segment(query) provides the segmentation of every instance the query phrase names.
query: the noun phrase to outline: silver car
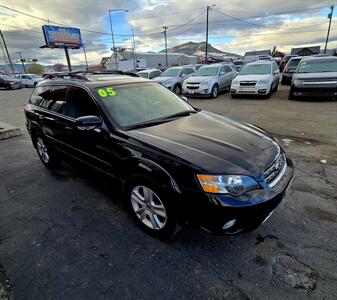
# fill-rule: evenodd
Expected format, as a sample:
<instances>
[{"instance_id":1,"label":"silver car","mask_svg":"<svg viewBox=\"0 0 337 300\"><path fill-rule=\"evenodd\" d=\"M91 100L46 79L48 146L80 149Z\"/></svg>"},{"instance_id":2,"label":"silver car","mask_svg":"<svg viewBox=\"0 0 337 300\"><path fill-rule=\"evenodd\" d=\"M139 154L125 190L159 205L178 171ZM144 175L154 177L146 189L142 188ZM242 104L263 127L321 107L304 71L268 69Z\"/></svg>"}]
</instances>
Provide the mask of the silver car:
<instances>
[{"instance_id":1,"label":"silver car","mask_svg":"<svg viewBox=\"0 0 337 300\"><path fill-rule=\"evenodd\" d=\"M137 72L137 75L143 78L149 79L153 79L159 76L163 72L157 69L147 69L145 70L144 70Z\"/></svg>"},{"instance_id":2,"label":"silver car","mask_svg":"<svg viewBox=\"0 0 337 300\"><path fill-rule=\"evenodd\" d=\"M154 79L154 81L159 83L165 87L169 89L178 95L181 94L182 89L183 81L190 76L195 71L193 67L187 66L182 66L178 67L174 67L170 68L165 71L159 76Z\"/></svg>"},{"instance_id":3,"label":"silver car","mask_svg":"<svg viewBox=\"0 0 337 300\"><path fill-rule=\"evenodd\" d=\"M228 64L218 63L220 64L215 64L203 66L197 71L189 78L184 81L183 86L183 94L190 96L202 96L216 98L219 92L230 88L231 83L237 74L237 73L232 64Z\"/></svg>"},{"instance_id":4,"label":"silver car","mask_svg":"<svg viewBox=\"0 0 337 300\"><path fill-rule=\"evenodd\" d=\"M337 57L330 56L320 57L311 56L311 57L302 58L297 68L296 73L293 74L292 78L291 87L289 93L289 100L293 100L300 97L314 97L320 98L324 97L333 99L337 99Z\"/></svg>"}]
</instances>

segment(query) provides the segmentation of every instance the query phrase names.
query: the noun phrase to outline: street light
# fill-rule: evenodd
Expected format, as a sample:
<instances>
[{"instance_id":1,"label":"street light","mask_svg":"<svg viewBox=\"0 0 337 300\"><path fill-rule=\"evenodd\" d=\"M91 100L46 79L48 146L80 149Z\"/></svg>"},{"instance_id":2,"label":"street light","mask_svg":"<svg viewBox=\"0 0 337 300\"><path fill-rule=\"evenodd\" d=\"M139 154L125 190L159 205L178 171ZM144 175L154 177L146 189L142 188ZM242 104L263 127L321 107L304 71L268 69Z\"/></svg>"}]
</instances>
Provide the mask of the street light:
<instances>
[{"instance_id":1,"label":"street light","mask_svg":"<svg viewBox=\"0 0 337 300\"><path fill-rule=\"evenodd\" d=\"M118 70L117 53L115 50L115 44L113 32L111 16L111 12L118 11L123 11L128 12L128 10L126 9L112 9L110 10L109 11L109 16L111 32L113 48L115 62L116 70Z\"/></svg>"}]
</instances>

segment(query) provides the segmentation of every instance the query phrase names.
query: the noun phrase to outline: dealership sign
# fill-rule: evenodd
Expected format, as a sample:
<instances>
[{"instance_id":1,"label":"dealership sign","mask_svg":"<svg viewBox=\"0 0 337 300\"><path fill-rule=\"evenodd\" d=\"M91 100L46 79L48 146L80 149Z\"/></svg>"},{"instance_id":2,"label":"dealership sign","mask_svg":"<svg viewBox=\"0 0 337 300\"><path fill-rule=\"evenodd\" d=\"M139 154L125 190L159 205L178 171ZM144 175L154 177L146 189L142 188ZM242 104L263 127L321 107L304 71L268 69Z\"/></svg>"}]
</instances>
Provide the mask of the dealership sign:
<instances>
[{"instance_id":1,"label":"dealership sign","mask_svg":"<svg viewBox=\"0 0 337 300\"><path fill-rule=\"evenodd\" d=\"M56 26L44 25L42 27L46 43L46 46L52 48L78 48L82 46L82 40L81 36L80 29L75 28L71 28Z\"/></svg>"}]
</instances>

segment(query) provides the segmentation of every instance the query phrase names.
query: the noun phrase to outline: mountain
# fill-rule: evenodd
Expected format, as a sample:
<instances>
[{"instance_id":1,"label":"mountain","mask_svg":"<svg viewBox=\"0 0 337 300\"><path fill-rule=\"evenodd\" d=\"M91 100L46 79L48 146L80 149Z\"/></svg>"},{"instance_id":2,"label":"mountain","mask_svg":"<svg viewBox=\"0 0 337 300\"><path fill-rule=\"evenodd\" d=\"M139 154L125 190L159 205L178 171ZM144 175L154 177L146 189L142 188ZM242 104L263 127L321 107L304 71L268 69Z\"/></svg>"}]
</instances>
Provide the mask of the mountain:
<instances>
[{"instance_id":1,"label":"mountain","mask_svg":"<svg viewBox=\"0 0 337 300\"><path fill-rule=\"evenodd\" d=\"M204 42L200 42L198 43L190 41L190 42L185 43L169 48L168 49L168 53L182 53L188 55L195 55L200 56L204 55L206 48L206 43ZM241 56L236 54L222 51L214 47L210 44L208 44L208 53L212 55L217 55L217 56L221 55L230 56ZM165 52L165 49L160 51L161 53Z\"/></svg>"}]
</instances>

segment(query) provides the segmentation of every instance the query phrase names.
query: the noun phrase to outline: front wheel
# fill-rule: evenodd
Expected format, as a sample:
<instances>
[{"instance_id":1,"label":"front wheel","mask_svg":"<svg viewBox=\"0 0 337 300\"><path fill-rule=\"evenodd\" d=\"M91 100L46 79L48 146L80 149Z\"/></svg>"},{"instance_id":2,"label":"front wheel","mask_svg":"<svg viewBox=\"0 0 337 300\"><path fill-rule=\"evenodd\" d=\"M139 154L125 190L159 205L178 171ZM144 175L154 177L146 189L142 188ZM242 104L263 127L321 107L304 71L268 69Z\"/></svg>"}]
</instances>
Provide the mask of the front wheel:
<instances>
[{"instance_id":1,"label":"front wheel","mask_svg":"<svg viewBox=\"0 0 337 300\"><path fill-rule=\"evenodd\" d=\"M289 100L295 100L296 98L294 95L293 88L291 87L289 92L288 99Z\"/></svg>"},{"instance_id":2,"label":"front wheel","mask_svg":"<svg viewBox=\"0 0 337 300\"><path fill-rule=\"evenodd\" d=\"M127 200L129 204L131 212L135 220L145 231L154 236L160 238L166 238L171 236L176 232L177 226L176 218L172 207L172 203L170 203L166 193L163 190L157 183L144 176L138 176L132 179L131 179L127 186L126 193Z\"/></svg>"},{"instance_id":3,"label":"front wheel","mask_svg":"<svg viewBox=\"0 0 337 300\"><path fill-rule=\"evenodd\" d=\"M217 84L215 84L212 89L211 93L211 97L214 98L216 98L218 96L219 88Z\"/></svg>"},{"instance_id":4,"label":"front wheel","mask_svg":"<svg viewBox=\"0 0 337 300\"><path fill-rule=\"evenodd\" d=\"M180 95L181 93L181 89L180 85L177 84L174 88L173 91L176 95Z\"/></svg>"}]
</instances>

